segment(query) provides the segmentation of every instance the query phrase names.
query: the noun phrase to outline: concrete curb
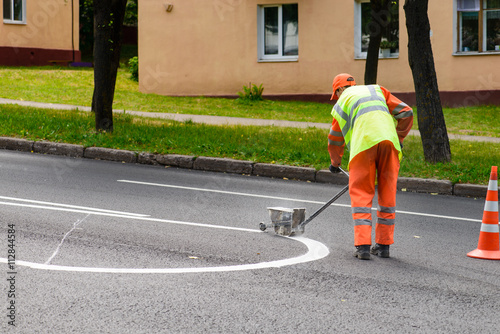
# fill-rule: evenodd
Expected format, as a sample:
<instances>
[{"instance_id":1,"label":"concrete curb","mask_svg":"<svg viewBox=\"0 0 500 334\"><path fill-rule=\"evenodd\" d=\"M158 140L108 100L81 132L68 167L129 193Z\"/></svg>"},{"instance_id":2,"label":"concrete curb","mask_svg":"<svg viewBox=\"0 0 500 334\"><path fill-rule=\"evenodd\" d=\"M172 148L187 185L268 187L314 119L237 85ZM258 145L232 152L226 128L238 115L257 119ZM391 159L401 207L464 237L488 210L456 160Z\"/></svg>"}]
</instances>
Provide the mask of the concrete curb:
<instances>
[{"instance_id":1,"label":"concrete curb","mask_svg":"<svg viewBox=\"0 0 500 334\"><path fill-rule=\"evenodd\" d=\"M97 147L85 147L81 145L28 140L8 137L0 137L0 149L12 150L45 154L51 154L79 158L95 159L128 163L134 163L175 167L205 171L243 174L276 178L284 178L304 181L342 185L346 185L348 181L347 176L340 174L333 174L328 170L321 170L317 171L313 168L270 164L266 163L257 163L250 161L235 160L226 158L200 157L172 154L165 155ZM402 191L471 197L485 198L488 186L468 184L457 184L453 185L450 181L442 180L399 177L398 182L398 190Z\"/></svg>"},{"instance_id":2,"label":"concrete curb","mask_svg":"<svg viewBox=\"0 0 500 334\"><path fill-rule=\"evenodd\" d=\"M243 174L251 174L253 169L253 162L249 161L234 160L225 158L221 158L207 157L200 156L194 160L193 169L206 171L223 172Z\"/></svg>"},{"instance_id":3,"label":"concrete curb","mask_svg":"<svg viewBox=\"0 0 500 334\"><path fill-rule=\"evenodd\" d=\"M475 197L486 197L488 186L486 185L464 184L455 184L454 187L454 195L458 196Z\"/></svg>"},{"instance_id":4,"label":"concrete curb","mask_svg":"<svg viewBox=\"0 0 500 334\"><path fill-rule=\"evenodd\" d=\"M179 155L175 154L171 154L169 155L156 155L155 159L158 164L168 166L183 168L192 169L194 164L195 156Z\"/></svg>"},{"instance_id":5,"label":"concrete curb","mask_svg":"<svg viewBox=\"0 0 500 334\"><path fill-rule=\"evenodd\" d=\"M453 195L453 185L451 181L430 179L399 177L397 185L398 190L414 192L431 193L449 195Z\"/></svg>"},{"instance_id":6,"label":"concrete curb","mask_svg":"<svg viewBox=\"0 0 500 334\"><path fill-rule=\"evenodd\" d=\"M300 180L305 181L315 181L315 176L316 170L313 168L291 166L281 165L277 165L265 163L255 163L252 175L279 178L284 178Z\"/></svg>"},{"instance_id":7,"label":"concrete curb","mask_svg":"<svg viewBox=\"0 0 500 334\"><path fill-rule=\"evenodd\" d=\"M323 183L328 183L340 185L347 185L348 183L348 177L342 173L333 174L328 170L320 170L316 172L316 182Z\"/></svg>"},{"instance_id":8,"label":"concrete curb","mask_svg":"<svg viewBox=\"0 0 500 334\"><path fill-rule=\"evenodd\" d=\"M84 150L84 158L94 159L114 161L119 161L127 163L137 163L137 155L135 152L124 150L113 149L97 147L89 147Z\"/></svg>"},{"instance_id":9,"label":"concrete curb","mask_svg":"<svg viewBox=\"0 0 500 334\"><path fill-rule=\"evenodd\" d=\"M61 143L55 143L42 141L38 141L33 143L33 152L37 153L46 154L60 155L80 158L84 156L84 148L82 145L78 145Z\"/></svg>"},{"instance_id":10,"label":"concrete curb","mask_svg":"<svg viewBox=\"0 0 500 334\"><path fill-rule=\"evenodd\" d=\"M12 138L8 137L0 137L0 149L16 150L21 151L32 151L34 142L23 139Z\"/></svg>"}]
</instances>

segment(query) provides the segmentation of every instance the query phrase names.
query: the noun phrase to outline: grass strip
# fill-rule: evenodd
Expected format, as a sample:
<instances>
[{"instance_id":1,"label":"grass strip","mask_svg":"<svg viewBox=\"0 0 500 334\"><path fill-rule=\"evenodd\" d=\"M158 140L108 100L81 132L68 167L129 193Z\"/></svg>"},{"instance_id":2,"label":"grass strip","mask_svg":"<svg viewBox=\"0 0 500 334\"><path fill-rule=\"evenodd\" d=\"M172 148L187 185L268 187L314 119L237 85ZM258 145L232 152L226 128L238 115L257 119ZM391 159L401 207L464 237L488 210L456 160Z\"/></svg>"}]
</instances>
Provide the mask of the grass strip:
<instances>
[{"instance_id":1,"label":"grass strip","mask_svg":"<svg viewBox=\"0 0 500 334\"><path fill-rule=\"evenodd\" d=\"M138 83L130 80L130 74L121 67L118 72L114 98L113 108L117 109L150 112L209 115L266 119L277 119L310 122L330 123L332 105L319 103L284 101L273 101L269 100L253 102L240 102L236 99L205 97L174 97L143 93L139 92ZM0 97L12 99L50 103L69 104L83 106L90 106L93 92L93 69L85 68L78 69L65 67L36 67L22 68L0 67L0 85L2 89ZM236 97L237 92L233 92Z\"/></svg>"},{"instance_id":2,"label":"grass strip","mask_svg":"<svg viewBox=\"0 0 500 334\"><path fill-rule=\"evenodd\" d=\"M127 110L187 114L211 115L310 122L331 123L331 113L332 105L327 102L321 103L286 101L274 101L266 100L258 102L243 103L233 99L202 97L172 97L139 92L139 84L130 79L130 75L125 68L120 68L118 72L113 108ZM0 97L20 100L41 102L90 106L93 92L93 68L47 67L0 67L0 85L2 89ZM483 136L500 137L500 106L472 106L457 108L443 108L448 133ZM414 107L415 115L413 129L418 129L417 111Z\"/></svg>"},{"instance_id":3,"label":"grass strip","mask_svg":"<svg viewBox=\"0 0 500 334\"><path fill-rule=\"evenodd\" d=\"M92 113L77 111L63 111L23 107L15 105L0 105L1 136L5 136L77 144L87 147L95 146L161 154L179 154L199 156L219 157L287 165L313 167L317 169L327 169L330 163L327 148L327 130L312 128L305 129L273 127L239 126L217 126L202 124L196 124L190 121L184 122L136 117L126 114L117 114L114 119L115 131L111 133L100 133L95 131L95 119ZM430 164L424 161L420 137L410 136L405 141L404 156L401 166L400 176L443 179L458 183L488 184L491 165L499 165L500 144L450 140L453 160L450 164ZM343 167L347 165L348 151L343 159Z\"/></svg>"}]
</instances>

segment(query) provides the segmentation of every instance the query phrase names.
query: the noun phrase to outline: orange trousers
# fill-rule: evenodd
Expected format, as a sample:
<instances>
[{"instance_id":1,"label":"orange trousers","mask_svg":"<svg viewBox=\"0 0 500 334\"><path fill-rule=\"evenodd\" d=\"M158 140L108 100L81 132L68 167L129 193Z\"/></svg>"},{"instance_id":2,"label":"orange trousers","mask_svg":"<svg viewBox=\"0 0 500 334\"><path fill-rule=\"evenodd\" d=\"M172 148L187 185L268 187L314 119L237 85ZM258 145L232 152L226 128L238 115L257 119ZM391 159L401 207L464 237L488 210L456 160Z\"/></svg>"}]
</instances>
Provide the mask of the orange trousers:
<instances>
[{"instance_id":1,"label":"orange trousers","mask_svg":"<svg viewBox=\"0 0 500 334\"><path fill-rule=\"evenodd\" d=\"M400 166L398 152L391 141L382 141L376 145L356 155L351 161L349 167L350 172L349 179L349 192L351 200L352 215L354 222L354 240L355 246L364 245L371 245L372 223L372 215L371 211L372 203L375 193L375 180L377 177L378 185L378 197L377 220L375 232L375 242L384 245L390 245L394 243L394 230L396 203L397 180Z\"/></svg>"}]
</instances>

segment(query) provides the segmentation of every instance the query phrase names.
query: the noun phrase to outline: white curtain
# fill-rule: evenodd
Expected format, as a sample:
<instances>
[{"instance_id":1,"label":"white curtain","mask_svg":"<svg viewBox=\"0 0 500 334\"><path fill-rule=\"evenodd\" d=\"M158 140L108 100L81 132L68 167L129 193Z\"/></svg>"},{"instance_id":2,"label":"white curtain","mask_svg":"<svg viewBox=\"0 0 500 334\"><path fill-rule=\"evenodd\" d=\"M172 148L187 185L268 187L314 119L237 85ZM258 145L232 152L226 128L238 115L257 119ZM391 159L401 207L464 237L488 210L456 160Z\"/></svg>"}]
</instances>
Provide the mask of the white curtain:
<instances>
[{"instance_id":1,"label":"white curtain","mask_svg":"<svg viewBox=\"0 0 500 334\"><path fill-rule=\"evenodd\" d=\"M457 10L460 11L471 11L475 12L480 10L480 0L457 0Z\"/></svg>"}]
</instances>

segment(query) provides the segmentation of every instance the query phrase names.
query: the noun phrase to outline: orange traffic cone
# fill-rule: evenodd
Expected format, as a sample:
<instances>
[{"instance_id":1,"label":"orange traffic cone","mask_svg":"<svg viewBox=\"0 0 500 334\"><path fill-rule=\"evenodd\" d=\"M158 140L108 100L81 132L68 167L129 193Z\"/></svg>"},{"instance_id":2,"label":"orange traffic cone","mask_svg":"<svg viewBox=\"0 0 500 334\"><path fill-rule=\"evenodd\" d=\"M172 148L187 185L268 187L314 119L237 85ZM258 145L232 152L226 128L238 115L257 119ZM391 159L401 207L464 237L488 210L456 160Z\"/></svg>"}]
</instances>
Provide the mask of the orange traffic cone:
<instances>
[{"instance_id":1,"label":"orange traffic cone","mask_svg":"<svg viewBox=\"0 0 500 334\"><path fill-rule=\"evenodd\" d=\"M497 166L493 166L491 172L485 205L477 249L468 253L467 256L475 258L485 259L500 260L499 225L498 200L498 181Z\"/></svg>"}]
</instances>

